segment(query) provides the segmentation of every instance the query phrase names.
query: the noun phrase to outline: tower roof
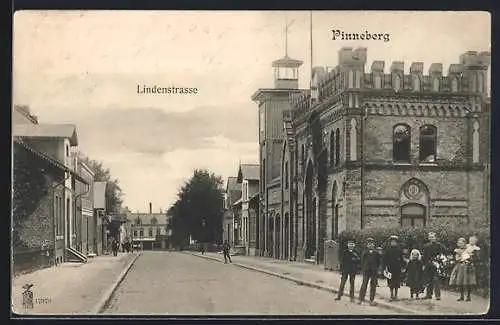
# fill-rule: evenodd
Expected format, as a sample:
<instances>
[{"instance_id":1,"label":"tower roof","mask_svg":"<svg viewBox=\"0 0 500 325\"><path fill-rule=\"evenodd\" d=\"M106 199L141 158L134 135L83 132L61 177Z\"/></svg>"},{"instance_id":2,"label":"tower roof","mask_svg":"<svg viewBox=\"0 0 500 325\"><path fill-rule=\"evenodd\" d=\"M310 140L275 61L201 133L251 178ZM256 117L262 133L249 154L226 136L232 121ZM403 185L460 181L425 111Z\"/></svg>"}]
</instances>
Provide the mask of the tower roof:
<instances>
[{"instance_id":1,"label":"tower roof","mask_svg":"<svg viewBox=\"0 0 500 325\"><path fill-rule=\"evenodd\" d=\"M292 59L287 55L282 58L279 59L272 62L272 67L286 67L295 68L300 67L303 63L303 61Z\"/></svg>"}]
</instances>

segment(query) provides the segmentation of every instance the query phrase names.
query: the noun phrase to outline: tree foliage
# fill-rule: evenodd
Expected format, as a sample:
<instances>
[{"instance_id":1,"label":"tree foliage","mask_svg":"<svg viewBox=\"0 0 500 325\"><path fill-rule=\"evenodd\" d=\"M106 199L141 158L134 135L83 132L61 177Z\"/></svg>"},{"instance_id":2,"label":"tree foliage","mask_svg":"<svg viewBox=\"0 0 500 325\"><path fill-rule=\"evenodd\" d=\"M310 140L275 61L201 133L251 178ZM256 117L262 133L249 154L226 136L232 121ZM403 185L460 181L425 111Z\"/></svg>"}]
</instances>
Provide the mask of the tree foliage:
<instances>
[{"instance_id":1,"label":"tree foliage","mask_svg":"<svg viewBox=\"0 0 500 325\"><path fill-rule=\"evenodd\" d=\"M176 202L171 206L167 212L169 219L168 229L171 229L171 242L176 246L183 246L187 244L190 236L199 242L214 242L219 243L221 239L223 208L222 210L223 196L223 181L221 176L217 176L209 171L196 169L191 178L181 188L178 193Z\"/></svg>"},{"instance_id":2,"label":"tree foliage","mask_svg":"<svg viewBox=\"0 0 500 325\"><path fill-rule=\"evenodd\" d=\"M105 195L106 199L106 211L111 214L115 213L119 213L123 202L122 197L123 193L119 185L119 181L117 178L113 178L109 169L104 167L103 163L99 161L93 160L82 154L80 154L79 159L86 164L92 169L95 174L94 179L95 182L107 182Z\"/></svg>"}]
</instances>

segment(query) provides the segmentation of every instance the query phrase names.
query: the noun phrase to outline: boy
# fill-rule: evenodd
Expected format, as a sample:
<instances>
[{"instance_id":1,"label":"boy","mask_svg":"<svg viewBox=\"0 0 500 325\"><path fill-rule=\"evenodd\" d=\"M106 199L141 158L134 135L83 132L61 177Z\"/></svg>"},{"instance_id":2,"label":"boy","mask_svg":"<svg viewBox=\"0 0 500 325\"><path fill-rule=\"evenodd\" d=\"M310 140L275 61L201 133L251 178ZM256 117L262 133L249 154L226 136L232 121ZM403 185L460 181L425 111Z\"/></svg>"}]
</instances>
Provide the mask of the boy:
<instances>
[{"instance_id":1,"label":"boy","mask_svg":"<svg viewBox=\"0 0 500 325\"><path fill-rule=\"evenodd\" d=\"M361 272L363 276L363 279L359 295L359 300L358 304L363 304L365 300L366 293L368 285L368 282L370 282L370 305L375 305L374 299L376 291L378 270L381 262L381 257L379 253L375 250L375 246L373 238L367 238L367 249L364 253L361 260Z\"/></svg>"},{"instance_id":2,"label":"boy","mask_svg":"<svg viewBox=\"0 0 500 325\"><path fill-rule=\"evenodd\" d=\"M229 259L229 262L232 263L230 255L230 246L226 239L226 241L223 244L222 248L223 250L224 260L225 262L223 263L227 264L227 260Z\"/></svg>"},{"instance_id":3,"label":"boy","mask_svg":"<svg viewBox=\"0 0 500 325\"><path fill-rule=\"evenodd\" d=\"M347 244L347 249L343 251L340 258L341 278L341 282L339 290L338 295L335 299L337 301L341 299L348 276L349 277L350 285L350 289L349 293L351 302L354 302L354 295L355 277L360 258L357 252L354 251L355 245L354 240L349 240Z\"/></svg>"}]
</instances>

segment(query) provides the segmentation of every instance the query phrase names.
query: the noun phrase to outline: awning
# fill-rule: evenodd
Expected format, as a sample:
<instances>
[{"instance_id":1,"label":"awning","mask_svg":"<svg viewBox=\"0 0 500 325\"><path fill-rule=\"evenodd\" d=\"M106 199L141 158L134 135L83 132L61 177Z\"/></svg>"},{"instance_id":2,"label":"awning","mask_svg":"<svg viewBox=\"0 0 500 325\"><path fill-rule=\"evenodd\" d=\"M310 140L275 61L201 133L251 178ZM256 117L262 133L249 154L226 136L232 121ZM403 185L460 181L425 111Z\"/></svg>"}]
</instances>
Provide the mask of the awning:
<instances>
[{"instance_id":1,"label":"awning","mask_svg":"<svg viewBox=\"0 0 500 325\"><path fill-rule=\"evenodd\" d=\"M14 139L14 142L19 145L26 149L28 151L57 168L61 169L62 171L69 172L73 177L74 175L75 179L87 185L89 185L87 181L74 171L72 170L68 167L58 161L39 151L33 148L20 139Z\"/></svg>"}]
</instances>

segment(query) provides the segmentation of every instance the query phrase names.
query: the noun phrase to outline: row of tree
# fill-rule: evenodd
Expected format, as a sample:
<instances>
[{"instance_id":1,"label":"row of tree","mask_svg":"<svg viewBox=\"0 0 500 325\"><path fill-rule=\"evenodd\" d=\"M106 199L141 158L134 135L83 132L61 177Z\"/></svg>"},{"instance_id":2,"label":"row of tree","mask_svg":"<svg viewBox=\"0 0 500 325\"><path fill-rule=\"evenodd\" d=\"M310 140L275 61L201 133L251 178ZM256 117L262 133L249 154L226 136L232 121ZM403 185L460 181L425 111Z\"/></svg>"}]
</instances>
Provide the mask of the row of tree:
<instances>
[{"instance_id":1,"label":"row of tree","mask_svg":"<svg viewBox=\"0 0 500 325\"><path fill-rule=\"evenodd\" d=\"M175 247L182 247L188 245L190 238L202 243L220 243L222 239L223 197L223 182L222 177L216 175L206 170L200 170L196 169L191 177L179 190L177 194L177 199L167 212L169 219L167 227L171 232L170 242Z\"/></svg>"}]
</instances>

